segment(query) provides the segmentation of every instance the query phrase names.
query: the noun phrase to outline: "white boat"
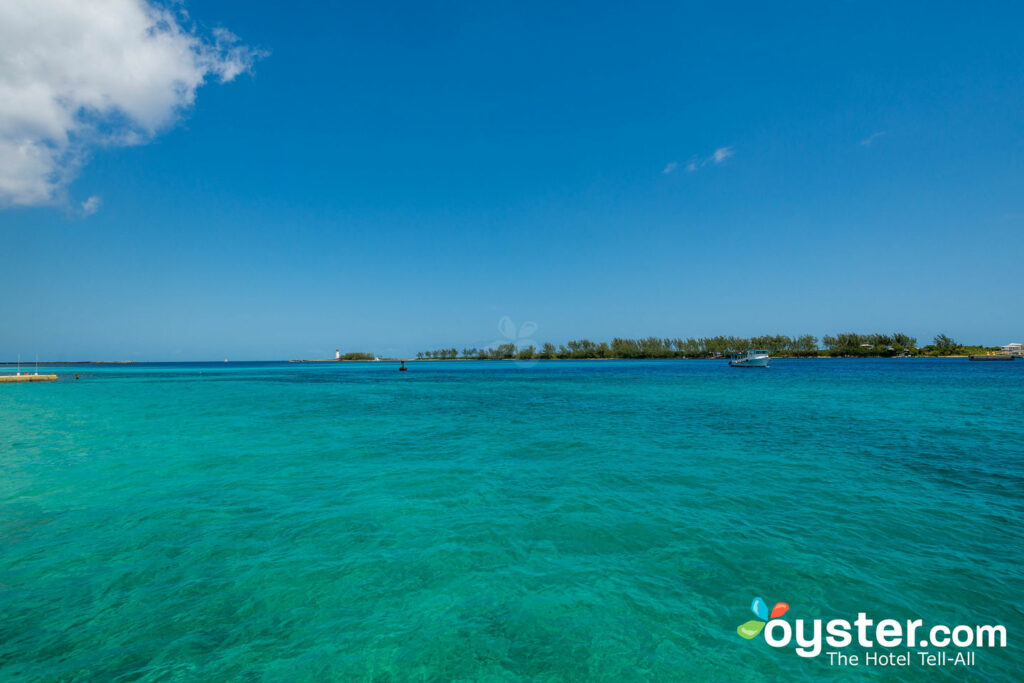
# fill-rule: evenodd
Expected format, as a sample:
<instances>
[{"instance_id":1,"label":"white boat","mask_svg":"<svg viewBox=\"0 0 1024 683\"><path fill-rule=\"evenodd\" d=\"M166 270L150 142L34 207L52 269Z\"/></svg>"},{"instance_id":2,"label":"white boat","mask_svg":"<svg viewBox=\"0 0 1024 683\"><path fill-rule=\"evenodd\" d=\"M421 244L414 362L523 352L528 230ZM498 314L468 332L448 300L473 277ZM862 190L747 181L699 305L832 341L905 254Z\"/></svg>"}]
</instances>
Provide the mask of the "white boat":
<instances>
[{"instance_id":1,"label":"white boat","mask_svg":"<svg viewBox=\"0 0 1024 683\"><path fill-rule=\"evenodd\" d=\"M768 350L752 350L742 354L738 354L729 361L729 366L740 367L756 367L767 368L770 355Z\"/></svg>"}]
</instances>

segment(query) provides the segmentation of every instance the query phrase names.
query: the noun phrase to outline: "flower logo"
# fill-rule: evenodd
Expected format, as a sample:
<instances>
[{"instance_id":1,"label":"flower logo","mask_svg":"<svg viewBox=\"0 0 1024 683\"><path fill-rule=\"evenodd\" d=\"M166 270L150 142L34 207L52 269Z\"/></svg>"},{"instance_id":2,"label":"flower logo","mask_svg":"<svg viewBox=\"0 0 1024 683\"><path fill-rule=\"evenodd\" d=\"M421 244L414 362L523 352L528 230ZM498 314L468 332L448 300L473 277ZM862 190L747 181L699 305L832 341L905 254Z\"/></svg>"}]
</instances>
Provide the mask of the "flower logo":
<instances>
[{"instance_id":1,"label":"flower logo","mask_svg":"<svg viewBox=\"0 0 1024 683\"><path fill-rule=\"evenodd\" d=\"M741 625L737 629L737 633L745 639L749 640L755 638L763 629L769 619L774 619L782 616L788 611L789 607L788 603L780 602L776 603L769 613L767 605L761 597L755 597L751 605L751 611L759 618L756 620L750 620Z\"/></svg>"},{"instance_id":2,"label":"flower logo","mask_svg":"<svg viewBox=\"0 0 1024 683\"><path fill-rule=\"evenodd\" d=\"M524 322L518 329L511 319L507 315L499 319L498 330L507 341L513 343L517 350L534 344L531 338L536 331L538 327L536 323L531 321Z\"/></svg>"},{"instance_id":3,"label":"flower logo","mask_svg":"<svg viewBox=\"0 0 1024 683\"><path fill-rule=\"evenodd\" d=\"M531 338L538 328L537 323L530 321L524 322L517 327L510 317L504 315L498 322L498 330L504 339L495 341L487 348L497 353L500 358L514 359L516 366L527 367L536 363L537 343ZM532 350L524 356L520 352Z\"/></svg>"}]
</instances>

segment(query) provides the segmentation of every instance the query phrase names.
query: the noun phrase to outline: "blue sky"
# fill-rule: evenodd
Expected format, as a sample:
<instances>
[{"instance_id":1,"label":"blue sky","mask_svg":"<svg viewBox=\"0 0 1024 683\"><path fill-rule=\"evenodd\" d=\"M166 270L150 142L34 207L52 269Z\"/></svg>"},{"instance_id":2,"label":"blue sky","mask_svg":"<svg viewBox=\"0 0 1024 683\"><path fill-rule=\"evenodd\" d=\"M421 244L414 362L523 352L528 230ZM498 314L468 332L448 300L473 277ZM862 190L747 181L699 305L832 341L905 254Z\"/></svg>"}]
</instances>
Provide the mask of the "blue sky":
<instances>
[{"instance_id":1,"label":"blue sky","mask_svg":"<svg viewBox=\"0 0 1024 683\"><path fill-rule=\"evenodd\" d=\"M4 257L0 277L0 358L180 360L323 357L338 347L391 355L444 346L482 346L500 339L499 318L537 323L536 341L606 340L616 336L685 336L905 331L925 342L941 331L965 342L997 344L1024 340L1021 262L1024 255L1024 43L1018 35L1024 12L1017 4L749 3L718 9L666 4L478 3L294 3L188 2L180 38L209 48L209 59L167 73L199 73L192 101L132 100L136 89L116 91L137 118L109 110L85 135L80 111L66 156L74 158L66 181L42 184L42 200L13 194L0 213ZM240 40L219 45L222 27ZM110 132L137 132L130 145ZM121 83L104 72L94 82Z\"/></svg>"}]
</instances>

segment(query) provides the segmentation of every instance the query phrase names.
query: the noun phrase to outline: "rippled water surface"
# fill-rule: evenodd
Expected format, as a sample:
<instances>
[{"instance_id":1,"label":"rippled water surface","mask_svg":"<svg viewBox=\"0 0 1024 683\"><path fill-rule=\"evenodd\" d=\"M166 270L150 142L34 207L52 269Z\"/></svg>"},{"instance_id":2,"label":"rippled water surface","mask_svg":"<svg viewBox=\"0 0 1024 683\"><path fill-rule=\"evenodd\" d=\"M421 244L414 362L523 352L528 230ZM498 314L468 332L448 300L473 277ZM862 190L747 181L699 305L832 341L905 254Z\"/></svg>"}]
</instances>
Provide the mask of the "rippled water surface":
<instances>
[{"instance_id":1,"label":"rippled water surface","mask_svg":"<svg viewBox=\"0 0 1024 683\"><path fill-rule=\"evenodd\" d=\"M895 672L877 668L840 668L736 635L754 595L791 604L787 618L922 618L926 624L1004 624L1010 637L1007 649L978 649L974 669L907 667L900 679L1018 680L1024 665L1019 642L1024 630L1024 363L894 360L777 360L770 370L731 369L716 361L480 363L413 362L404 374L392 363L151 365L58 367L59 383L0 386L0 679L23 680L749 680L888 679Z\"/></svg>"}]
</instances>

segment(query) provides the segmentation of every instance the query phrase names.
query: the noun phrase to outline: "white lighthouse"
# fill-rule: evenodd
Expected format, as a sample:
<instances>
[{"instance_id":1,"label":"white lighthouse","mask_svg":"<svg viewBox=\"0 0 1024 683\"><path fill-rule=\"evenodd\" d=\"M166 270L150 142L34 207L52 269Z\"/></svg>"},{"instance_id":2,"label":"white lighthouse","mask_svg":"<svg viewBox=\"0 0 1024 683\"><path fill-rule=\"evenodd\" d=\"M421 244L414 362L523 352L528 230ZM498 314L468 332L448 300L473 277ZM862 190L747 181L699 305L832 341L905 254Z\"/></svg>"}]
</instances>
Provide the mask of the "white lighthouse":
<instances>
[{"instance_id":1,"label":"white lighthouse","mask_svg":"<svg viewBox=\"0 0 1024 683\"><path fill-rule=\"evenodd\" d=\"M335 360L340 360L341 356L340 351L340 349L336 349L335 356Z\"/></svg>"}]
</instances>

